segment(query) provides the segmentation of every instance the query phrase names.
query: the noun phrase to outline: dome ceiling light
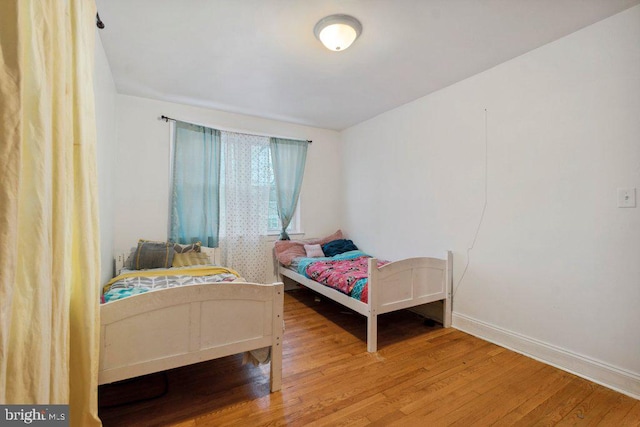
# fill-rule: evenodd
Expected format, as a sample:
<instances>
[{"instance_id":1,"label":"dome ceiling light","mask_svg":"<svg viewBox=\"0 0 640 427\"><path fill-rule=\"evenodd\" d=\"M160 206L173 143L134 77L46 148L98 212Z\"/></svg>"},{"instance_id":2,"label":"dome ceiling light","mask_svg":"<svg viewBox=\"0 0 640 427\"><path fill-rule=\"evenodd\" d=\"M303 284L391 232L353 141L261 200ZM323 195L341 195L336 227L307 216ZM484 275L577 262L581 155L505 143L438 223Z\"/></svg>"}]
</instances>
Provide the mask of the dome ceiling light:
<instances>
[{"instance_id":1,"label":"dome ceiling light","mask_svg":"<svg viewBox=\"0 0 640 427\"><path fill-rule=\"evenodd\" d=\"M314 27L314 34L327 48L333 51L341 51L347 49L360 35L362 31L362 25L357 19L351 16L342 14L334 14L326 17L320 20Z\"/></svg>"}]
</instances>

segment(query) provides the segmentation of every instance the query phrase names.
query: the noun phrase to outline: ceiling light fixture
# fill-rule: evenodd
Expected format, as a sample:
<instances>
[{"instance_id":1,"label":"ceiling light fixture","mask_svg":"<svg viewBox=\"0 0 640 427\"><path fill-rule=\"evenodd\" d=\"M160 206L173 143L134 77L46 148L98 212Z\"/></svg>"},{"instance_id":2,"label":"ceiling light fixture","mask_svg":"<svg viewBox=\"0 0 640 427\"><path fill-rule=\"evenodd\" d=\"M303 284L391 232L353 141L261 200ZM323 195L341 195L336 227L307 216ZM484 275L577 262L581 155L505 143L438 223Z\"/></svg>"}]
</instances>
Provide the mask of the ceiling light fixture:
<instances>
[{"instance_id":1,"label":"ceiling light fixture","mask_svg":"<svg viewBox=\"0 0 640 427\"><path fill-rule=\"evenodd\" d=\"M351 16L342 14L334 14L326 17L320 20L314 27L314 34L327 48L333 51L341 51L346 49L358 38L362 31L362 25L357 19Z\"/></svg>"}]
</instances>

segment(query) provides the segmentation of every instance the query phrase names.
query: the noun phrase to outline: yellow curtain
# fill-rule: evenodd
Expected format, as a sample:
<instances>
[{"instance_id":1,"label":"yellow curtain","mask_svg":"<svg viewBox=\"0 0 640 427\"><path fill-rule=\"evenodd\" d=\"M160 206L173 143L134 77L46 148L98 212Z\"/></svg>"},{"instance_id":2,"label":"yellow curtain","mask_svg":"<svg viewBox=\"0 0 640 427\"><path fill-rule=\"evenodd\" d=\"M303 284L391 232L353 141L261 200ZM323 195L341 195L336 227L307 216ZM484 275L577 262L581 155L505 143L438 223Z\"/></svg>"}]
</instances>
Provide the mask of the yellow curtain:
<instances>
[{"instance_id":1,"label":"yellow curtain","mask_svg":"<svg viewBox=\"0 0 640 427\"><path fill-rule=\"evenodd\" d=\"M2 0L0 14L0 404L70 404L71 426L101 425L97 415L99 244L95 147L95 120L93 82L95 24L96 7L93 0Z\"/></svg>"}]
</instances>

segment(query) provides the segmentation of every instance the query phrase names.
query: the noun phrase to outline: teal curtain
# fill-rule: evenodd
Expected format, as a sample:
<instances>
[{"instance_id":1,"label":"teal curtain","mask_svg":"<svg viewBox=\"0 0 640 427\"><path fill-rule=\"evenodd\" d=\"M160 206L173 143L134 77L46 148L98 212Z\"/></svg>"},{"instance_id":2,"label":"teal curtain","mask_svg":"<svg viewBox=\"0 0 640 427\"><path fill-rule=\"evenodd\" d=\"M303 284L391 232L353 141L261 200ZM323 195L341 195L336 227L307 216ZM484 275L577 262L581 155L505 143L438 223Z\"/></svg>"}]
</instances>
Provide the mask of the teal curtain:
<instances>
[{"instance_id":1,"label":"teal curtain","mask_svg":"<svg viewBox=\"0 0 640 427\"><path fill-rule=\"evenodd\" d=\"M276 138L270 138L271 155L275 181L278 212L282 227L280 238L282 240L290 240L286 230L292 220L298 201L301 186L303 179L307 150L309 142L305 141Z\"/></svg>"},{"instance_id":2,"label":"teal curtain","mask_svg":"<svg viewBox=\"0 0 640 427\"><path fill-rule=\"evenodd\" d=\"M176 121L174 128L173 143L172 180L171 191L169 239L174 242L183 244L201 241L203 246L218 247L220 206L219 201L221 144L219 130L204 127Z\"/></svg>"}]
</instances>

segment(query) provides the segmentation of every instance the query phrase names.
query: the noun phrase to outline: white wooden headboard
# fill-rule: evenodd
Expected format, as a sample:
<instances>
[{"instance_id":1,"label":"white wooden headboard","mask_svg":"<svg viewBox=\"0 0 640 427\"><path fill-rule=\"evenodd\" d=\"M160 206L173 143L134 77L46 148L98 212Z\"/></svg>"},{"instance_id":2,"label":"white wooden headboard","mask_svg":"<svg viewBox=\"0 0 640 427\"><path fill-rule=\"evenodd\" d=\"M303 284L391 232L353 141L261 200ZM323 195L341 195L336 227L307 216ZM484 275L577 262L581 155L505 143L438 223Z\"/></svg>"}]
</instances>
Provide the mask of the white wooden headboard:
<instances>
[{"instance_id":1,"label":"white wooden headboard","mask_svg":"<svg viewBox=\"0 0 640 427\"><path fill-rule=\"evenodd\" d=\"M221 251L219 247L215 248L202 247L200 252L206 253L210 260L211 264L219 266L221 263ZM120 274L130 253L131 252L122 252L116 254L114 258L115 266L114 277Z\"/></svg>"}]
</instances>

